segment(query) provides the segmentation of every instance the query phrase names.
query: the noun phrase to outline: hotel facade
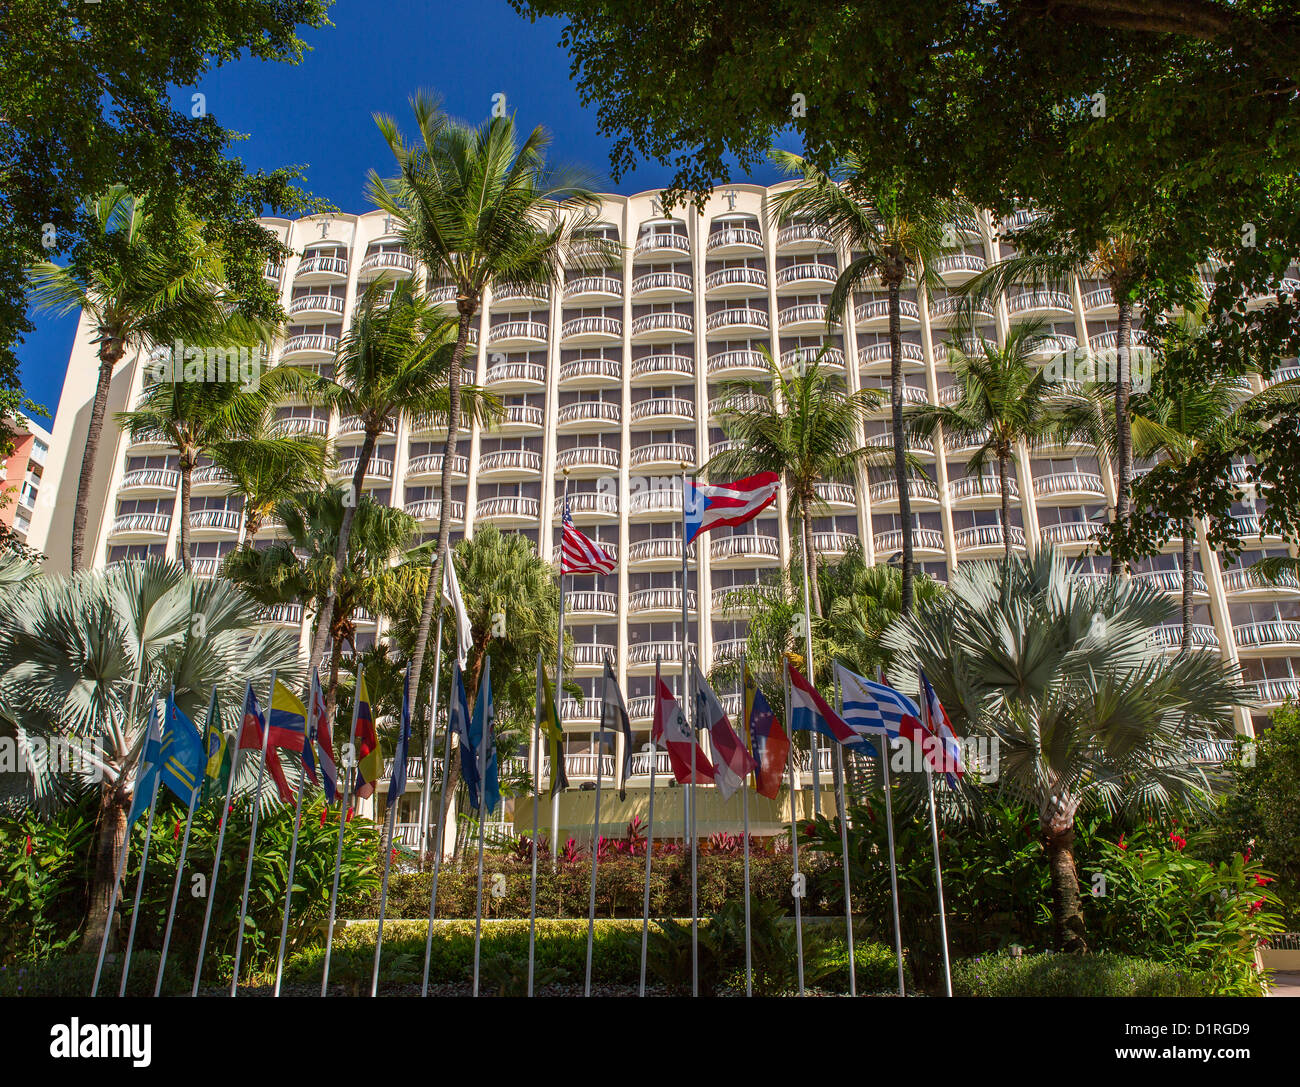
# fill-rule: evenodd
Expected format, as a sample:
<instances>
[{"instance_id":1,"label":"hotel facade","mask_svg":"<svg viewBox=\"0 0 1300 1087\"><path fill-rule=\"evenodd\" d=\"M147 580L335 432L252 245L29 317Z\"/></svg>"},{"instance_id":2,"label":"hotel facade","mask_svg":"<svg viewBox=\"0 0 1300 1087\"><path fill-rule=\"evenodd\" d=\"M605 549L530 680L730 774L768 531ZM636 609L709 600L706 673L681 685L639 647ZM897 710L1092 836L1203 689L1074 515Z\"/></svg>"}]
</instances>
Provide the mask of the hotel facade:
<instances>
[{"instance_id":1,"label":"hotel facade","mask_svg":"<svg viewBox=\"0 0 1300 1087\"><path fill-rule=\"evenodd\" d=\"M575 525L619 557L613 575L566 578L567 629L574 642L569 678L593 694L607 653L628 701L637 737L633 785L648 783L652 680L657 659L675 687L680 673L684 591L691 639L704 668L743 648L747 624L734 595L789 562L793 550L782 494L775 505L746 525L715 531L691 546L688 582L682 585L680 472L707 461L727 441L714 417L730 383L766 374L762 348L788 368L827 346L823 361L852 389L889 387L888 301L883 290L859 292L844 322L827 331L827 304L834 280L853 255L810 223L773 224L774 188L739 183L716 191L701 210L663 212L658 193L605 197L582 229L623 245L622 261L600 271L571 269L557 288L543 292L495 291L485 298L465 376L502 397L504 422L462 431L454 459L453 538L487 523L528 536L546 559L557 555L565 480ZM450 313L456 292L416 265L383 212L264 221L294 254L267 274L278 286L289 321L271 359L327 372L362 292L376 277L417 277ZM1235 511L1250 542L1238 562L1228 565L1197 532L1194 642L1241 666L1259 705L1238 715L1239 732L1262 726L1271 707L1300 693L1300 586L1261 589L1244 570L1265 555L1296 554L1295 542L1259 534L1260 495ZM1012 544L1031 551L1047 543L1075 557L1081 574L1102 573L1109 561L1087 553L1116 496L1112 466L1091 447L1019 447L1013 464ZM133 439L108 426L92 495L87 545L96 565L177 552L179 505L175 450ZM963 562L999 557L1003 548L997 480L966 471L974 447L939 436L910 445L930 476L911 485L917 567L943 581ZM947 351L960 304L953 290L1012 250L1003 236L1010 225L981 216L952 226L953 247L933 267L943 289L905 283L901 304L905 403L953 403L957 393ZM1017 322L1040 320L1046 337L1041 358L1114 350L1116 310L1104 282L1077 279L1066 290L1013 289L979 312L977 336L1000 342ZM33 527L51 553L50 570L66 569L72 510L97 364L84 315L69 364ZM902 549L896 485L889 470L870 468L853 483L823 483L812 547L828 561L857 543L869 562L886 562ZM436 532L445 431L425 419L404 418L377 444L365 484L368 493L415 516L426 539ZM195 571L210 577L241 537L242 500L215 466L195 472L190 525ZM350 478L362 440L357 420L289 401L279 411L283 433L329 437L337 456L336 480ZM593 781L599 757L608 783L614 756L593 754L600 702L563 700L569 778L574 785ZM1135 574L1176 598L1181 590L1179 540ZM142 355L118 368L109 402L109 417L137 400L148 368ZM887 399L862 428L864 444L891 449ZM301 607L272 608L267 620L308 637ZM357 642L360 649L385 636L382 619L362 615ZM1176 650L1181 631L1173 613L1169 624L1152 631L1161 646ZM415 759L407 797L417 802L424 766ZM831 763L823 751L817 777L824 788ZM628 815L614 796L609 825ZM708 804L701 802L700 833L708 830ZM277 537L272 523L255 542ZM1279 377L1300 375L1293 360Z\"/></svg>"}]
</instances>

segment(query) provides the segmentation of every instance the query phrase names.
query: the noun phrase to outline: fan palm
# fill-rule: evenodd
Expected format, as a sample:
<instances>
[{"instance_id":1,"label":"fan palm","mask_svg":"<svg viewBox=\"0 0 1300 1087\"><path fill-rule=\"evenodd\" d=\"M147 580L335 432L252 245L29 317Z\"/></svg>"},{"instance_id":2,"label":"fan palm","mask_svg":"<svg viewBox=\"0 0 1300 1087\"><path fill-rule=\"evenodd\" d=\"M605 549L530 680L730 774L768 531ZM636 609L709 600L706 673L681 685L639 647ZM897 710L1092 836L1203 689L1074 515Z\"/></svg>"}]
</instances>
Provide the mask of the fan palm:
<instances>
[{"instance_id":1,"label":"fan palm","mask_svg":"<svg viewBox=\"0 0 1300 1087\"><path fill-rule=\"evenodd\" d=\"M737 446L715 454L704 468L711 477L732 479L763 472L778 472L786 484L790 516L799 523L802 554L806 557L813 615L822 615L816 552L812 549L812 523L815 513L827 505L817 492L817 485L830 481L854 481L857 468L877 452L862 446L858 437L861 423L884 398L878 390L863 389L849 394L821 362L821 354L787 376L766 349L762 350L771 381L732 382L726 389L727 402L716 414L716 421Z\"/></svg>"},{"instance_id":2,"label":"fan palm","mask_svg":"<svg viewBox=\"0 0 1300 1087\"><path fill-rule=\"evenodd\" d=\"M1010 518L1011 459L1018 442L1040 440L1049 431L1052 420L1052 392L1041 369L1032 364L1031 357L1040 340L1038 323L1015 326L1002 348L983 340L981 355L969 355L949 345L949 359L961 397L954 405L923 405L909 412L909 427L912 432L929 438L940 425L945 433L977 447L967 463L967 473L983 476L985 464L991 456L997 462L1005 561L1010 561L1012 550Z\"/></svg>"},{"instance_id":3,"label":"fan palm","mask_svg":"<svg viewBox=\"0 0 1300 1087\"><path fill-rule=\"evenodd\" d=\"M1166 811L1175 804L1205 802L1210 784L1196 754L1203 743L1232 735L1233 709L1249 697L1230 667L1209 651L1166 656L1153 642L1150 629L1169 616L1171 605L1159 589L1122 579L1088 583L1070 578L1065 558L1046 547L1032 558L1015 554L1009 563L961 563L943 596L892 624L882 639L894 656L889 675L897 686L915 689L918 667L928 676L959 734L988 737L999 746L1001 792L1035 807L1051 877L1053 923L1061 950L1084 951L1087 945L1073 848L1076 816L1087 809Z\"/></svg>"},{"instance_id":4,"label":"fan palm","mask_svg":"<svg viewBox=\"0 0 1300 1087\"><path fill-rule=\"evenodd\" d=\"M358 418L362 428L362 445L351 478L350 502L344 505L334 553L334 575L322 600L322 615L328 618L344 572L353 524L367 471L380 435L394 427L401 412L445 418L449 413L448 371L458 366L451 334L454 327L408 280L391 285L381 278L365 290L350 329L337 346L334 378L320 378L307 388L310 398ZM500 416L500 405L497 396L468 385L458 393L472 416L484 420ZM316 668L322 657L332 619L320 623L312 647L310 666Z\"/></svg>"},{"instance_id":5,"label":"fan palm","mask_svg":"<svg viewBox=\"0 0 1300 1087\"><path fill-rule=\"evenodd\" d=\"M39 263L30 271L30 296L35 308L63 315L84 311L98 347L99 368L83 451L72 525L71 562L73 571L86 567L85 540L90 498L113 375L119 363L130 352L167 345L178 339L195 346L219 343L230 333L232 322L226 311L233 299L226 286L222 254L196 221L190 223L181 245L155 223L155 210L150 201L117 185L89 204L95 232L94 258L86 266Z\"/></svg>"},{"instance_id":6,"label":"fan palm","mask_svg":"<svg viewBox=\"0 0 1300 1087\"><path fill-rule=\"evenodd\" d=\"M774 150L770 156L786 174L803 179L793 188L779 195L774 203L773 214L780 223L802 218L823 226L854 255L838 277L828 304L828 322L840 321L855 292L883 285L887 293L891 360L890 385L891 424L903 546L903 604L905 612L912 607L914 567L909 479L910 475L904 433L901 321L901 286L909 278L933 288L941 284L931 267L944 250L954 222L973 215L972 207L961 197L937 198L915 196L912 188L898 183L868 190L859 161L850 155L831 171L823 171L796 154Z\"/></svg>"},{"instance_id":7,"label":"fan palm","mask_svg":"<svg viewBox=\"0 0 1300 1087\"><path fill-rule=\"evenodd\" d=\"M133 798L132 768L138 761L149 715L149 695L173 689L178 706L195 720L201 720L214 685L228 725L238 718L246 683L265 684L274 670L293 678L301 673L292 636L259 628L260 609L256 602L228 582L196 580L170 561L151 559L64 578L36 576L0 601L0 712L24 735L62 741L82 751L100 795L86 940L97 941L110 921L108 910L114 876L127 834L126 818ZM64 783L48 772L32 781L37 801L58 802Z\"/></svg>"},{"instance_id":8,"label":"fan palm","mask_svg":"<svg viewBox=\"0 0 1300 1087\"><path fill-rule=\"evenodd\" d=\"M438 563L450 553L451 465L461 419L460 377L471 329L480 312L485 293L494 286L548 289L562 281L566 264L598 269L619 259L621 247L598 239L575 244L571 221L598 206L592 179L571 169L547 166L545 155L550 136L539 126L521 140L513 117L497 117L477 128L445 117L434 100L419 93L412 100L418 139L408 144L391 117L379 116L375 119L397 162L398 175L384 180L372 171L368 184L372 201L399 221L404 242L435 278L449 282L456 291L457 334L448 377L448 430L442 467ZM417 691L440 581L430 577L412 655L412 672Z\"/></svg>"}]
</instances>

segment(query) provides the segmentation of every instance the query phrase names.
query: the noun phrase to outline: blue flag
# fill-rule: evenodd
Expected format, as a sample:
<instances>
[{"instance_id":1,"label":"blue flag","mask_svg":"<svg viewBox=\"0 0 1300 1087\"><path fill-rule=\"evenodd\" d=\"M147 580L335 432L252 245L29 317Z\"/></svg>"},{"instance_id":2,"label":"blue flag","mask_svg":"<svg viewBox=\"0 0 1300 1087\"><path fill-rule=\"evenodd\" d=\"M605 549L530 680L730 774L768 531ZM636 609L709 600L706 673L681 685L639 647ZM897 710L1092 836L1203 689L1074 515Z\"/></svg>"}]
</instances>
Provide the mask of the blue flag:
<instances>
[{"instance_id":1,"label":"blue flag","mask_svg":"<svg viewBox=\"0 0 1300 1087\"><path fill-rule=\"evenodd\" d=\"M470 728L470 738L476 758L486 728L486 748L484 752L484 797L487 813L494 812L500 799L497 760L494 731L495 719L490 680L490 657L485 657L479 694L475 705ZM481 808L478 799L472 791L471 802L475 808Z\"/></svg>"},{"instance_id":2,"label":"blue flag","mask_svg":"<svg viewBox=\"0 0 1300 1087\"><path fill-rule=\"evenodd\" d=\"M455 733L458 739L462 777L469 792L472 806L477 807L479 777L476 759L477 753L470 736L470 717L462 670L458 662L453 665L452 689L449 710L449 726Z\"/></svg>"},{"instance_id":3,"label":"blue flag","mask_svg":"<svg viewBox=\"0 0 1300 1087\"><path fill-rule=\"evenodd\" d=\"M201 784L207 761L205 749L196 727L174 702L174 694L169 694L166 704L161 746L161 782L188 805L196 787Z\"/></svg>"},{"instance_id":4,"label":"blue flag","mask_svg":"<svg viewBox=\"0 0 1300 1087\"><path fill-rule=\"evenodd\" d=\"M400 736L396 749L390 779L390 786L387 803L392 806L405 790L407 774L407 765L411 734L410 677L410 667L408 664L406 672L401 713L401 727Z\"/></svg>"},{"instance_id":5,"label":"blue flag","mask_svg":"<svg viewBox=\"0 0 1300 1087\"><path fill-rule=\"evenodd\" d=\"M157 710L157 698L152 698L146 737L138 766L132 803L128 816L128 829L152 803L154 792L157 786L161 760L162 732Z\"/></svg>"}]
</instances>

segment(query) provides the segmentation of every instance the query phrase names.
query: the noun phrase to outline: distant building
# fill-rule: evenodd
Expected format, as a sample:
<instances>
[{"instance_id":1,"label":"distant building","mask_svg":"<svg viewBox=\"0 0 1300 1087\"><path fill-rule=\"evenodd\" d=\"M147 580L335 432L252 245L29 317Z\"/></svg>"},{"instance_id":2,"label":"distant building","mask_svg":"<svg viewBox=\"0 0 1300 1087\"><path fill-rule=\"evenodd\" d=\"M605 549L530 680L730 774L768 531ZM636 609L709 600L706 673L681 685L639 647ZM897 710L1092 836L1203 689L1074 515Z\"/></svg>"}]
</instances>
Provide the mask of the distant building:
<instances>
[{"instance_id":1,"label":"distant building","mask_svg":"<svg viewBox=\"0 0 1300 1087\"><path fill-rule=\"evenodd\" d=\"M44 552L45 533L33 534L33 523L47 460L52 443L51 433L29 420L21 424L15 420L5 420L5 425L13 436L14 450L4 461L4 480L0 490L4 496L4 502L0 509L0 525L11 529L17 541Z\"/></svg>"}]
</instances>

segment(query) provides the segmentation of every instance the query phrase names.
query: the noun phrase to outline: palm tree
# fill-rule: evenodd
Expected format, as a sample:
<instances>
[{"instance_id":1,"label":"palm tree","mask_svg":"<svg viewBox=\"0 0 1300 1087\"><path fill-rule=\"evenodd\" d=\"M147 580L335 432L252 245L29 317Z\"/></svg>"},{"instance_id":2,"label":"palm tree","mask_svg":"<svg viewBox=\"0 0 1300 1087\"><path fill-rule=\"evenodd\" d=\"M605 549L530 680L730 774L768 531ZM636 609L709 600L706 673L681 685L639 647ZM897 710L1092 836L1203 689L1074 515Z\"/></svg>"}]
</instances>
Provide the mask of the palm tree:
<instances>
[{"instance_id":1,"label":"palm tree","mask_svg":"<svg viewBox=\"0 0 1300 1087\"><path fill-rule=\"evenodd\" d=\"M53 311L61 316L84 311L98 345L99 371L86 435L73 518L71 561L73 571L87 567L84 545L91 492L113 373L128 352L161 347L179 339L192 346L217 343L231 331L226 309L233 300L226 286L222 254L197 222L190 222L181 245L163 232L151 202L117 185L89 204L97 257L86 267L41 262L30 271L30 297L36 309Z\"/></svg>"},{"instance_id":2,"label":"palm tree","mask_svg":"<svg viewBox=\"0 0 1300 1087\"><path fill-rule=\"evenodd\" d=\"M1205 803L1210 786L1196 755L1200 744L1232 735L1232 709L1249 698L1230 667L1210 652L1165 655L1150 637L1151 628L1167 617L1172 607L1159 589L1119 578L1084 584L1069 577L1066 558L1045 547L1033 558L1015 555L1009 563L961 563L942 597L901 618L884 633L884 645L894 654L890 676L899 687L915 689L918 666L925 670L959 734L989 737L1000 746L998 792L1036 807L1051 880L1055 937L1061 951L1088 950L1073 850L1076 816L1084 810L1167 812L1175 803ZM969 800L980 796L970 773L962 784Z\"/></svg>"},{"instance_id":3,"label":"palm tree","mask_svg":"<svg viewBox=\"0 0 1300 1087\"><path fill-rule=\"evenodd\" d=\"M248 681L263 688L274 670L294 681L301 673L294 637L260 628L258 604L228 582L197 580L169 561L153 558L63 577L34 577L0 600L0 713L26 735L61 740L81 750L100 796L85 939L93 946L109 923L109 900L127 830L126 819L132 800L132 770L139 758L149 715L149 696L174 688L178 705L195 720L201 719L215 684L227 723L234 724ZM39 775L31 782L37 797L58 797L65 784L49 775Z\"/></svg>"},{"instance_id":4,"label":"palm tree","mask_svg":"<svg viewBox=\"0 0 1300 1087\"><path fill-rule=\"evenodd\" d=\"M262 549L241 548L228 554L222 572L264 606L295 602L316 609L320 624L332 646L325 688L327 719L333 719L344 644L354 643L359 610L377 613L383 584L395 559L411 544L419 523L403 511L385 506L365 495L352 504L347 489L333 485L322 492L305 492L276 506L276 517L283 523L287 538ZM341 567L336 561L339 540L345 523L350 526L347 555Z\"/></svg>"},{"instance_id":5,"label":"palm tree","mask_svg":"<svg viewBox=\"0 0 1300 1087\"><path fill-rule=\"evenodd\" d=\"M941 425L945 434L979 446L967 462L967 473L980 475L982 483L985 464L989 457L996 458L1001 500L1001 515L1005 561L1010 562L1012 547L1010 519L1011 459L1017 443L1036 441L1048 433L1051 423L1051 391L1042 370L1030 360L1040 339L1038 322L1016 325L1001 348L982 340L982 355L969 355L949 344L950 365L962 397L955 405L923 405L908 413L911 432L930 438Z\"/></svg>"},{"instance_id":6,"label":"palm tree","mask_svg":"<svg viewBox=\"0 0 1300 1087\"><path fill-rule=\"evenodd\" d=\"M359 303L351 328L337 347L334 378L321 377L308 387L309 397L360 420L364 437L351 479L350 501L345 504L336 542L333 579L321 600L323 618L312 645L310 667L318 666L330 635L331 612L347 560L350 536L372 455L381 434L395 427L399 414L447 416L449 391L444 384L450 367L456 368L450 322L407 280L393 285L381 278L368 287ZM474 416L484 419L499 415L499 399L472 385L460 391ZM444 465L445 476L450 459Z\"/></svg>"},{"instance_id":7,"label":"palm tree","mask_svg":"<svg viewBox=\"0 0 1300 1087\"><path fill-rule=\"evenodd\" d=\"M882 284L888 295L891 366L890 400L895 470L903 541L903 611L912 607L914 567L908 461L904 437L903 388L900 296L902 283L911 278L933 289L941 284L931 267L946 247L944 242L955 221L973 215L970 205L961 197L937 198L915 195L913 188L900 183L868 189L860 163L852 154L827 173L794 153L773 150L771 157L787 175L803 178L797 186L777 196L773 214L780 223L802 218L824 226L855 254L838 277L828 305L828 324L841 319L855 292Z\"/></svg>"},{"instance_id":8,"label":"palm tree","mask_svg":"<svg viewBox=\"0 0 1300 1087\"><path fill-rule=\"evenodd\" d=\"M618 259L621 248L601 240L585 239L575 246L571 220L598 205L591 178L572 170L549 167L544 159L550 136L538 126L520 143L514 117L499 117L477 127L451 120L440 112L437 101L421 93L411 99L419 140L408 145L391 116L376 116L376 121L397 162L398 176L384 180L372 171L368 187L372 201L399 221L404 242L435 278L451 283L456 293L457 333L448 376L449 416L441 479L438 564L450 555L451 466L461 420L460 378L472 327L479 314L485 293L494 286L548 289L561 283L566 264L598 269ZM412 656L412 674L417 691L440 581L432 576L428 584Z\"/></svg>"},{"instance_id":9,"label":"palm tree","mask_svg":"<svg viewBox=\"0 0 1300 1087\"><path fill-rule=\"evenodd\" d=\"M800 524L801 550L806 559L813 614L822 615L816 552L812 548L812 516L826 504L817 491L818 484L830 481L854 481L857 468L876 452L859 444L859 425L884 398L880 391L864 389L849 394L821 362L824 351L787 377L767 350L762 349L771 379L733 383L726 388L727 403L715 416L724 433L738 445L715 454L704 468L711 477L732 479L764 472L779 473L786 484L790 516Z\"/></svg>"},{"instance_id":10,"label":"palm tree","mask_svg":"<svg viewBox=\"0 0 1300 1087\"><path fill-rule=\"evenodd\" d=\"M315 447L291 438L257 437L256 432L285 391L302 387L298 372L292 367L277 367L262 375L256 386L246 387L232 381L159 380L148 385L133 410L117 414L117 423L136 440L164 441L177 450L181 507L178 557L185 570L190 570L190 512L193 472L205 454L214 460L259 458L266 466L290 466L293 472L306 472L321 463Z\"/></svg>"}]
</instances>

